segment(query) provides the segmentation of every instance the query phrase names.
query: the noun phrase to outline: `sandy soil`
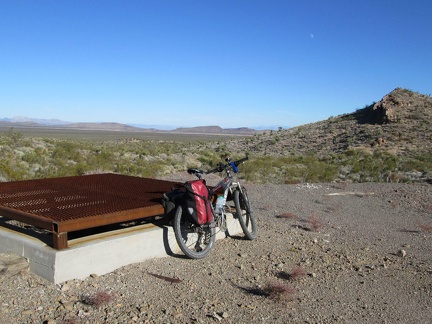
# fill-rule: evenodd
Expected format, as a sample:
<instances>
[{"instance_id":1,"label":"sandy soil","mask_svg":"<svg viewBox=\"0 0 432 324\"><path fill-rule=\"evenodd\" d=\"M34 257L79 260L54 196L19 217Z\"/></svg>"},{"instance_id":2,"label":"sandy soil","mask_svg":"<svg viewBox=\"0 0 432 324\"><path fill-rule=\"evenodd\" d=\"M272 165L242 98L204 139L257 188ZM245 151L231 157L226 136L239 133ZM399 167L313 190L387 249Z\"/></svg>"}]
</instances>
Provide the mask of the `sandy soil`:
<instances>
[{"instance_id":1,"label":"sandy soil","mask_svg":"<svg viewBox=\"0 0 432 324\"><path fill-rule=\"evenodd\" d=\"M249 184L248 189L259 228L258 238L253 242L236 237L218 241L215 248L207 258L200 260L189 260L180 256L156 259L124 267L104 276L92 276L84 280L74 280L56 286L26 271L24 262L12 256L3 256L0 260L0 322L33 323L209 323L217 322L240 323L430 323L432 316L432 185L375 184L261 185Z\"/></svg>"}]
</instances>

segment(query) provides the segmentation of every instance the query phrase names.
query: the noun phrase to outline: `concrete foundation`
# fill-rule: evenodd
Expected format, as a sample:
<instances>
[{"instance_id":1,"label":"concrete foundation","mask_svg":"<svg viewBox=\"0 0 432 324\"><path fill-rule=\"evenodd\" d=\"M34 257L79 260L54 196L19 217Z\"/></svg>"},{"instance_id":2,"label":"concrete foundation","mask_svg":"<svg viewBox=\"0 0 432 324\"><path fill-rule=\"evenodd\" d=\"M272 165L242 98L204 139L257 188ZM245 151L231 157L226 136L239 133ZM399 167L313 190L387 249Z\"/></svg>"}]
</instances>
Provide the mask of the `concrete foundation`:
<instances>
[{"instance_id":1,"label":"concrete foundation","mask_svg":"<svg viewBox=\"0 0 432 324\"><path fill-rule=\"evenodd\" d=\"M74 279L84 279L92 274L101 275L111 272L116 269L126 265L139 262L158 257L182 255L176 241L172 227L167 225L159 226L152 224L144 224L69 240L69 248L65 250L55 250L38 237L28 235L23 231L19 231L6 227L0 226L0 253L12 253L27 258L29 262L30 271L55 284ZM239 222L229 213L227 217L228 231L229 235L235 235L242 232ZM219 232L216 239L225 238L225 233Z\"/></svg>"}]
</instances>

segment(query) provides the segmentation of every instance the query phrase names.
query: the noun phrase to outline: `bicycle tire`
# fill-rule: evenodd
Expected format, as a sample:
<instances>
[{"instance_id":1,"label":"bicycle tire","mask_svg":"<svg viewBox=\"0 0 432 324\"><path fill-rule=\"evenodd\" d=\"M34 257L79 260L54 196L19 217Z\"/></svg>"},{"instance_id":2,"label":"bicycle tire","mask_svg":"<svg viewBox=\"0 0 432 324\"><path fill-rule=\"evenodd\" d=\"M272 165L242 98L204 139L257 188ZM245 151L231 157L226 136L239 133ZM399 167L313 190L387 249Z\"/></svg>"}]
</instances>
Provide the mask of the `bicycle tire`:
<instances>
[{"instance_id":1,"label":"bicycle tire","mask_svg":"<svg viewBox=\"0 0 432 324\"><path fill-rule=\"evenodd\" d=\"M184 211L182 206L178 206L175 213L174 220L174 231L176 240L182 252L188 257L192 259L201 259L208 255L211 250L213 249L216 238L215 231L215 227L208 224L199 225L192 222L190 218Z\"/></svg>"},{"instance_id":2,"label":"bicycle tire","mask_svg":"<svg viewBox=\"0 0 432 324\"><path fill-rule=\"evenodd\" d=\"M243 188L241 191L238 189L234 191L233 198L236 210L236 214L244 234L247 239L252 240L256 239L257 235L257 226L246 190Z\"/></svg>"}]
</instances>

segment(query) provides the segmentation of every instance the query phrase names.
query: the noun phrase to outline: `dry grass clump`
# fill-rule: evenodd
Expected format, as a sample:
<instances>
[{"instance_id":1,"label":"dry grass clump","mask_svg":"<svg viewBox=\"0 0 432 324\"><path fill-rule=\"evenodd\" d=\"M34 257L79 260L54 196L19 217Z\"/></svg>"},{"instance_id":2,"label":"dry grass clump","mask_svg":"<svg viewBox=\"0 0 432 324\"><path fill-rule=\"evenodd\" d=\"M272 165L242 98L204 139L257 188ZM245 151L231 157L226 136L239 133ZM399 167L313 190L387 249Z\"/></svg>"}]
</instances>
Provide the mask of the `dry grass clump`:
<instances>
[{"instance_id":1,"label":"dry grass clump","mask_svg":"<svg viewBox=\"0 0 432 324\"><path fill-rule=\"evenodd\" d=\"M304 268L300 266L294 266L290 272L285 271L281 271L277 273L277 277L281 279L292 281L298 280L299 279L307 274Z\"/></svg>"},{"instance_id":2,"label":"dry grass clump","mask_svg":"<svg viewBox=\"0 0 432 324\"><path fill-rule=\"evenodd\" d=\"M296 280L306 275L306 273L305 269L300 266L294 266L290 274L290 279L292 280Z\"/></svg>"},{"instance_id":3,"label":"dry grass clump","mask_svg":"<svg viewBox=\"0 0 432 324\"><path fill-rule=\"evenodd\" d=\"M431 233L432 231L432 225L426 224L419 224L418 226L422 232L429 233Z\"/></svg>"},{"instance_id":4,"label":"dry grass clump","mask_svg":"<svg viewBox=\"0 0 432 324\"><path fill-rule=\"evenodd\" d=\"M95 294L86 296L83 299L83 303L95 307L100 307L111 302L113 298L113 295L104 291L98 290Z\"/></svg>"},{"instance_id":5,"label":"dry grass clump","mask_svg":"<svg viewBox=\"0 0 432 324\"><path fill-rule=\"evenodd\" d=\"M294 288L287 284L279 282L275 280L270 280L267 284L265 288L263 290L268 297L278 302L282 302L283 303L288 302L294 299L295 297L296 291Z\"/></svg>"},{"instance_id":6,"label":"dry grass clump","mask_svg":"<svg viewBox=\"0 0 432 324\"><path fill-rule=\"evenodd\" d=\"M320 220L319 221L316 214L315 213L311 215L311 216L307 221L307 222L309 225L310 230L313 231L318 232L322 227L323 229L324 225Z\"/></svg>"}]
</instances>

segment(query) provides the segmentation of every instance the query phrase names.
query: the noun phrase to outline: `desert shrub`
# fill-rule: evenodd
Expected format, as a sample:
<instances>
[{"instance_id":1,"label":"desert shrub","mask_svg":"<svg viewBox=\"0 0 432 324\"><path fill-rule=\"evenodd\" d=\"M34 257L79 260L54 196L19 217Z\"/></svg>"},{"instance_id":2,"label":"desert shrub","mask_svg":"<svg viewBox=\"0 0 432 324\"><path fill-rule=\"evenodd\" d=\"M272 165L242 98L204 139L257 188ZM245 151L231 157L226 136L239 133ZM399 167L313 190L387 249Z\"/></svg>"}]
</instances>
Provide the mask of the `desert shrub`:
<instances>
[{"instance_id":1,"label":"desert shrub","mask_svg":"<svg viewBox=\"0 0 432 324\"><path fill-rule=\"evenodd\" d=\"M89 165L90 169L97 170L111 170L113 169L116 157L113 151L109 149L104 148L102 149L97 149L88 154L87 159L87 164Z\"/></svg>"},{"instance_id":2,"label":"desert shrub","mask_svg":"<svg viewBox=\"0 0 432 324\"><path fill-rule=\"evenodd\" d=\"M221 157L220 153L216 152L214 151L216 150L205 150L200 152L199 151L200 155L198 161L202 163L204 166L213 167L217 165L217 163L221 161Z\"/></svg>"},{"instance_id":3,"label":"desert shrub","mask_svg":"<svg viewBox=\"0 0 432 324\"><path fill-rule=\"evenodd\" d=\"M18 131L15 131L13 127L9 129L9 130L6 134L6 138L9 145L14 144L18 144L23 138L24 137L22 133Z\"/></svg>"},{"instance_id":4,"label":"desert shrub","mask_svg":"<svg viewBox=\"0 0 432 324\"><path fill-rule=\"evenodd\" d=\"M11 166L8 161L7 161L3 159L3 160L0 161L0 176L8 181L19 180L16 172Z\"/></svg>"},{"instance_id":5,"label":"desert shrub","mask_svg":"<svg viewBox=\"0 0 432 324\"><path fill-rule=\"evenodd\" d=\"M253 157L253 162L245 164L242 170L245 178L250 181L265 182L270 182L269 179L279 183L317 182L324 182L333 181L337 176L338 170L337 166L324 159L321 159L314 155L293 155L288 157L273 157L269 156L261 157Z\"/></svg>"},{"instance_id":6,"label":"desert shrub","mask_svg":"<svg viewBox=\"0 0 432 324\"><path fill-rule=\"evenodd\" d=\"M52 158L63 159L71 159L78 158L78 154L77 153L79 149L78 143L76 143L69 141L60 141L58 142L57 142L51 156Z\"/></svg>"},{"instance_id":7,"label":"desert shrub","mask_svg":"<svg viewBox=\"0 0 432 324\"><path fill-rule=\"evenodd\" d=\"M410 158L406 158L401 161L400 166L401 171L409 172L414 170L422 172L426 172L432 169L432 152L427 152L427 153L416 155Z\"/></svg>"},{"instance_id":8,"label":"desert shrub","mask_svg":"<svg viewBox=\"0 0 432 324\"><path fill-rule=\"evenodd\" d=\"M39 153L35 151L30 151L32 152L28 152L24 153L21 157L21 160L31 164L39 163L44 161L44 156Z\"/></svg>"}]
</instances>

